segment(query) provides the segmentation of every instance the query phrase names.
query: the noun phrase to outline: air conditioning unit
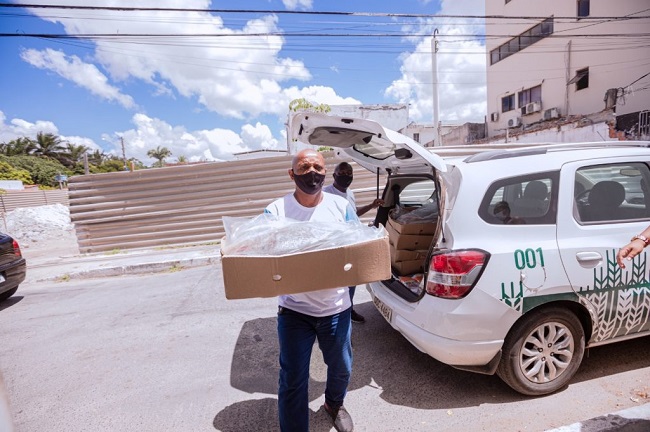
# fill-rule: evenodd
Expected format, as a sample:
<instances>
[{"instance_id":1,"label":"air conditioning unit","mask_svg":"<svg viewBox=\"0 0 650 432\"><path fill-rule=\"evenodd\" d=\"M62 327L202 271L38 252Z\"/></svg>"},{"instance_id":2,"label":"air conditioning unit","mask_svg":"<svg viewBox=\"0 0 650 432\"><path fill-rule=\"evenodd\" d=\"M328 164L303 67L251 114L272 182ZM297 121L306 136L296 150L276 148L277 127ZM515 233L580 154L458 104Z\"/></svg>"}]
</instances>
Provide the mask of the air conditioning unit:
<instances>
[{"instance_id":1,"label":"air conditioning unit","mask_svg":"<svg viewBox=\"0 0 650 432\"><path fill-rule=\"evenodd\" d=\"M545 110L543 113L543 120L549 120L557 118L559 118L559 111L556 107Z\"/></svg>"},{"instance_id":2,"label":"air conditioning unit","mask_svg":"<svg viewBox=\"0 0 650 432\"><path fill-rule=\"evenodd\" d=\"M497 122L499 118L499 113L497 112L492 112L490 116L491 122Z\"/></svg>"},{"instance_id":3,"label":"air conditioning unit","mask_svg":"<svg viewBox=\"0 0 650 432\"><path fill-rule=\"evenodd\" d=\"M522 108L522 114L528 115L541 110L541 104L538 102L532 102L527 104L526 104L524 108Z\"/></svg>"},{"instance_id":4,"label":"air conditioning unit","mask_svg":"<svg viewBox=\"0 0 650 432\"><path fill-rule=\"evenodd\" d=\"M521 118L519 117L515 117L508 120L508 127L517 127L521 125Z\"/></svg>"}]
</instances>

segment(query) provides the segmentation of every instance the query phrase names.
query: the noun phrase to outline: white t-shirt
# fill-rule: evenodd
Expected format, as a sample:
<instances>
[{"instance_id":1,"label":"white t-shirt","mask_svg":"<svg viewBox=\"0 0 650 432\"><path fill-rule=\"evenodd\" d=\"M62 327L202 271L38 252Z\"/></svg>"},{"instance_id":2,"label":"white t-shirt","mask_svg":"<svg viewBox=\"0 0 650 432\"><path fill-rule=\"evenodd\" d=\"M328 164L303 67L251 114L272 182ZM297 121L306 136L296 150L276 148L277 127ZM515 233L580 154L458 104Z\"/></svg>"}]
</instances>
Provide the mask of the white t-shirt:
<instances>
[{"instance_id":1,"label":"white t-shirt","mask_svg":"<svg viewBox=\"0 0 650 432\"><path fill-rule=\"evenodd\" d=\"M331 194L323 193L321 202L316 207L305 207L298 203L293 194L291 193L267 205L265 212L281 217L289 218L300 221L317 221L328 222L337 221L341 222L358 220L356 212L346 200ZM348 287L342 287L289 295L279 295L279 305L304 314L316 317L322 317L332 315L343 311L351 307ZM308 284L308 274L305 275Z\"/></svg>"},{"instance_id":2,"label":"white t-shirt","mask_svg":"<svg viewBox=\"0 0 650 432\"><path fill-rule=\"evenodd\" d=\"M356 213L356 202L355 197L353 191L349 188L346 189L346 192L342 192L335 187L334 184L323 187L323 191L329 193L337 195L347 199Z\"/></svg>"}]
</instances>

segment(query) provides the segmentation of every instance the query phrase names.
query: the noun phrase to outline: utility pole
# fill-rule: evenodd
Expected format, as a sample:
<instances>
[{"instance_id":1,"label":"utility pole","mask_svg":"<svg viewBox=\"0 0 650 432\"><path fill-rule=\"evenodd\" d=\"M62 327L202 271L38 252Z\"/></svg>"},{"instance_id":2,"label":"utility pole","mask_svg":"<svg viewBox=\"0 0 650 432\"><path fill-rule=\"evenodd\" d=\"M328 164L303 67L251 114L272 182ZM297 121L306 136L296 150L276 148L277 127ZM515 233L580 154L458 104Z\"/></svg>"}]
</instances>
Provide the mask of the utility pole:
<instances>
[{"instance_id":1,"label":"utility pole","mask_svg":"<svg viewBox=\"0 0 650 432\"><path fill-rule=\"evenodd\" d=\"M124 164L124 171L126 171L128 170L128 166L125 151L125 147L124 140L122 136L120 136L121 146Z\"/></svg>"},{"instance_id":2,"label":"utility pole","mask_svg":"<svg viewBox=\"0 0 650 432\"><path fill-rule=\"evenodd\" d=\"M436 28L433 33L432 42L432 53L433 93L433 124L435 132L434 139L434 146L440 146L439 110L438 82L437 61L437 53L439 48L436 36L438 33L438 29Z\"/></svg>"}]
</instances>

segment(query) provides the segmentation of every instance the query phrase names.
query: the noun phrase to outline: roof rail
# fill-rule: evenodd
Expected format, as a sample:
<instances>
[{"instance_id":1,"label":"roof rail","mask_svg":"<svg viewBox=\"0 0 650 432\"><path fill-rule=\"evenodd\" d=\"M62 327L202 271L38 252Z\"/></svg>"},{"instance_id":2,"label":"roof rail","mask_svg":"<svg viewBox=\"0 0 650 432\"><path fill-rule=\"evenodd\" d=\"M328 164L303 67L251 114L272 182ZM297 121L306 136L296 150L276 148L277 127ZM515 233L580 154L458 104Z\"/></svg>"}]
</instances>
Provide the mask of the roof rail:
<instances>
[{"instance_id":1,"label":"roof rail","mask_svg":"<svg viewBox=\"0 0 650 432\"><path fill-rule=\"evenodd\" d=\"M534 148L537 152L541 153L548 151L574 149L618 147L633 147L650 148L650 141L603 141L599 142L558 143L509 143L466 145L436 147L428 148L428 150L442 157L447 157L470 156L478 153L489 152L503 154L503 157L518 155L522 154L521 150Z\"/></svg>"}]
</instances>

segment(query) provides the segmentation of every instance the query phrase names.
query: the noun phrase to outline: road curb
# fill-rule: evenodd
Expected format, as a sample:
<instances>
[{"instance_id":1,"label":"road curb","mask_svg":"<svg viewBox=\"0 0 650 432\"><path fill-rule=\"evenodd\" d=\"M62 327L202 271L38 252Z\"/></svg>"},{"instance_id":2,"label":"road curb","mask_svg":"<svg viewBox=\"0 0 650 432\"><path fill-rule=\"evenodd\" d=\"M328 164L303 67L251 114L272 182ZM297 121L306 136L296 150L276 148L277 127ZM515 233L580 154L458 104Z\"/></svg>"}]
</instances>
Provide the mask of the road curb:
<instances>
[{"instance_id":1,"label":"road curb","mask_svg":"<svg viewBox=\"0 0 650 432\"><path fill-rule=\"evenodd\" d=\"M129 275L181 270L185 268L197 267L210 265L218 262L220 257L201 257L200 258L174 259L155 262L106 267L75 271L64 272L59 274L36 279L35 282L58 281L76 279L85 279Z\"/></svg>"},{"instance_id":2,"label":"road curb","mask_svg":"<svg viewBox=\"0 0 650 432\"><path fill-rule=\"evenodd\" d=\"M644 432L650 431L650 403L630 408L569 425L547 430L544 432L603 432L607 431Z\"/></svg>"}]
</instances>

